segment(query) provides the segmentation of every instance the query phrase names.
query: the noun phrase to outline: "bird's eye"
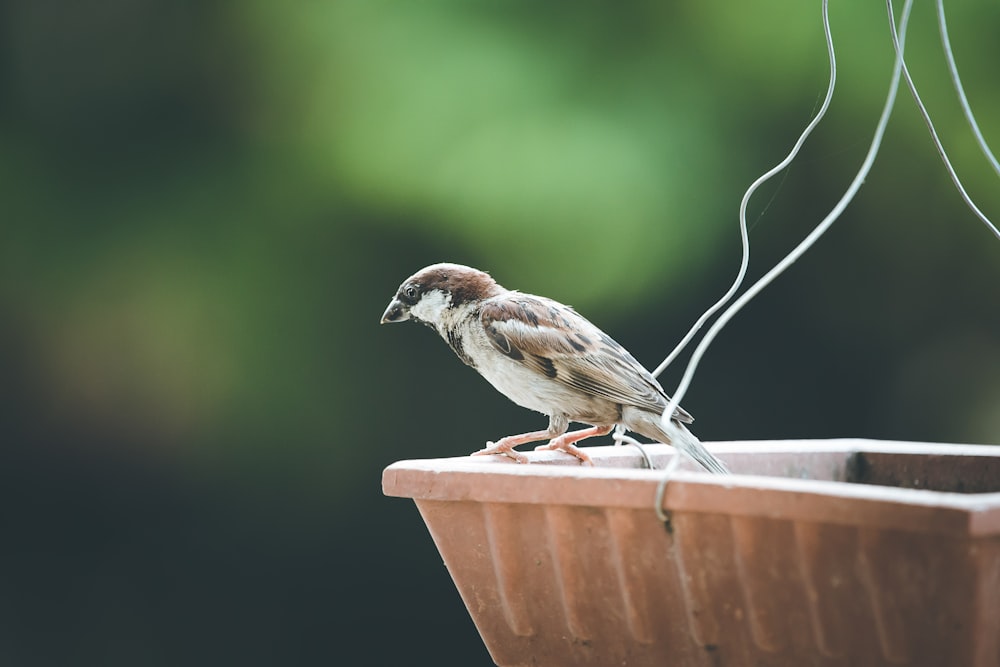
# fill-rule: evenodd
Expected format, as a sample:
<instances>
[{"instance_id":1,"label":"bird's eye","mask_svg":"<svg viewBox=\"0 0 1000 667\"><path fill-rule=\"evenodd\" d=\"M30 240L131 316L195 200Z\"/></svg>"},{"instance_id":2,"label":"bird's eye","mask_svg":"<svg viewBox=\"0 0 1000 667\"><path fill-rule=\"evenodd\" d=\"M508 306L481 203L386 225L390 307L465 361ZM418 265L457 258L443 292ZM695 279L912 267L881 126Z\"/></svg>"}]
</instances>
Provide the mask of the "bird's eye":
<instances>
[{"instance_id":1,"label":"bird's eye","mask_svg":"<svg viewBox=\"0 0 1000 667\"><path fill-rule=\"evenodd\" d=\"M417 291L416 287L412 285L409 285L404 288L404 294L406 298L411 300L415 300L417 296Z\"/></svg>"}]
</instances>

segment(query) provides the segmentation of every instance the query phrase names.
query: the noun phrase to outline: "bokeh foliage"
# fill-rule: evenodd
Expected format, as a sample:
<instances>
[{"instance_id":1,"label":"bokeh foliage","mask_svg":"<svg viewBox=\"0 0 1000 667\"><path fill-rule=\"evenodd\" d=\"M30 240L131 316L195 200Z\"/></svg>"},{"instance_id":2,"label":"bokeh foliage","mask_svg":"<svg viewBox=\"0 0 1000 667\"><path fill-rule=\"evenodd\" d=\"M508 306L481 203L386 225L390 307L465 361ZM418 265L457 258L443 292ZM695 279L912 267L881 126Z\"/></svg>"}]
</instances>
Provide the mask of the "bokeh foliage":
<instances>
[{"instance_id":1,"label":"bokeh foliage","mask_svg":"<svg viewBox=\"0 0 1000 667\"><path fill-rule=\"evenodd\" d=\"M378 315L401 280L424 264L451 259L488 269L507 286L571 302L652 367L733 277L738 259L736 209L745 186L785 154L823 96L827 66L817 3L498 3L58 1L15 0L0 7L0 330L10 523L0 657L8 664L311 664L318 660L376 665L402 659L463 664L487 659L412 508L379 495L379 470L394 459L463 454L490 438L543 423L497 396L423 329L377 327ZM709 355L686 403L704 439L853 436L980 442L1000 442L1000 246L957 199L907 94L901 93L884 149L863 192L825 240L736 320ZM861 163L889 80L892 52L883 8L855 1L831 9L840 66L838 92L828 117L789 174L754 200L752 276L759 276L827 213ZM971 139L948 83L930 5L915 9L908 60L957 167L984 212L1000 219L1000 186ZM999 8L976 2L948 8L956 57L986 136L1000 146Z\"/></svg>"}]
</instances>

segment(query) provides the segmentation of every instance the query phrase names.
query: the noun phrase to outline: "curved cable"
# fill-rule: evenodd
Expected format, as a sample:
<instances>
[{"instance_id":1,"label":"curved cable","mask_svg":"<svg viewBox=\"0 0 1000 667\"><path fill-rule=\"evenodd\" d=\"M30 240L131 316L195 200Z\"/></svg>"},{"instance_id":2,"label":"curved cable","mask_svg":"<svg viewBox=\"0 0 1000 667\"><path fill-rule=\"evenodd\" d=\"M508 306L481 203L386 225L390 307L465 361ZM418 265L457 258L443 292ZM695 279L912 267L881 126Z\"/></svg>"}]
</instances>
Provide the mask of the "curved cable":
<instances>
[{"instance_id":1,"label":"curved cable","mask_svg":"<svg viewBox=\"0 0 1000 667\"><path fill-rule=\"evenodd\" d=\"M961 82L951 46L945 19L943 0L937 0L937 9L941 39L950 74L961 105L971 128L982 151L995 171L1000 175L1000 163L990 149L979 127L965 93L964 88Z\"/></svg>"},{"instance_id":2,"label":"curved cable","mask_svg":"<svg viewBox=\"0 0 1000 667\"><path fill-rule=\"evenodd\" d=\"M651 374L655 377L659 376L677 357L711 316L726 304L738 290L744 279L749 265L749 250L748 227L746 219L746 212L750 198L760 186L789 165L797 155L805 141L824 116L831 102L835 88L836 74L836 61L828 14L828 0L823 0L822 7L824 33L828 49L828 57L830 68L829 84L824 101L814 117L802 133L787 156L780 162L753 182L743 196L739 211L739 220L742 248L742 258L737 277L731 287L719 300L703 313L683 338Z\"/></svg>"},{"instance_id":3,"label":"curved cable","mask_svg":"<svg viewBox=\"0 0 1000 667\"><path fill-rule=\"evenodd\" d=\"M718 334L743 307L805 253L829 228L852 200L865 180L878 153L895 101L902 68L902 57L906 29L913 0L906 0L900 22L900 34L893 72L886 101L867 154L855 177L842 197L827 216L795 248L737 299L716 321L705 335L692 355L681 381L671 400L661 415L661 424L670 436L683 437L682 431L673 425L670 418L689 387L698 364L709 346ZM658 503L663 498L658 496Z\"/></svg>"},{"instance_id":4,"label":"curved cable","mask_svg":"<svg viewBox=\"0 0 1000 667\"><path fill-rule=\"evenodd\" d=\"M886 0L889 13L892 40L902 66L902 72L911 94L928 129L936 149L962 199L970 209L992 232L1000 240L1000 231L975 204L964 188L948 157L940 139L931 120L930 116L919 95L915 85L902 58L900 44L898 39L892 6L892 0Z\"/></svg>"}]
</instances>

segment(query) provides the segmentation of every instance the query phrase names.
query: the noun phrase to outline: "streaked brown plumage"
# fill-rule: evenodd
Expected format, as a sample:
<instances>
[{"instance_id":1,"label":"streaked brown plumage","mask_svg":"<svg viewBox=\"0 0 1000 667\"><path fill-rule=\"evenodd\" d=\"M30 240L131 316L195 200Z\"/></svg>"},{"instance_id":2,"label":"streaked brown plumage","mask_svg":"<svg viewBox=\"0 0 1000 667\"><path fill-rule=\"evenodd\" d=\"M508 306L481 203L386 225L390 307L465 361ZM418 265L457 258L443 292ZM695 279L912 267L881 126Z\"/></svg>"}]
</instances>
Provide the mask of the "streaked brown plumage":
<instances>
[{"instance_id":1,"label":"streaked brown plumage","mask_svg":"<svg viewBox=\"0 0 1000 667\"><path fill-rule=\"evenodd\" d=\"M441 335L463 362L473 367L498 390L519 405L550 416L549 429L505 437L475 454L504 454L524 463L526 457L512 448L528 442L550 439L542 448L563 450L589 463L589 457L573 444L586 438L609 433L616 424L657 441L670 444L670 438L659 422L669 400L659 383L626 349L570 307L546 298L504 289L484 272L458 264L435 264L421 270L403 282L381 318L382 323L413 319L429 325ZM684 451L709 471L723 473L728 469L693 437L684 439ZM672 419L680 427L694 419L679 407ZM591 428L567 432L570 421L591 424Z\"/></svg>"}]
</instances>

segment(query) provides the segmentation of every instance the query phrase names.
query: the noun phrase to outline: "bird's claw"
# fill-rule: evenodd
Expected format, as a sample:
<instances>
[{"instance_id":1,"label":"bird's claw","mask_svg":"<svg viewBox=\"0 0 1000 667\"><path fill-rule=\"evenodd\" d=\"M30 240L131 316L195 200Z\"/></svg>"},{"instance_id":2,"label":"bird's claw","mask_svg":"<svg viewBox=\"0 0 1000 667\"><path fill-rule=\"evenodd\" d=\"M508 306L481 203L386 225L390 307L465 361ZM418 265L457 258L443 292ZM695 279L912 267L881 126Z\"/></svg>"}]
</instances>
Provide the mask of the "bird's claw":
<instances>
[{"instance_id":1,"label":"bird's claw","mask_svg":"<svg viewBox=\"0 0 1000 667\"><path fill-rule=\"evenodd\" d=\"M580 460L582 464L593 466L593 461L585 452L571 443L567 443L559 438L555 438L546 444L534 447L536 451L551 451L555 450L562 451L571 455Z\"/></svg>"},{"instance_id":2,"label":"bird's claw","mask_svg":"<svg viewBox=\"0 0 1000 667\"><path fill-rule=\"evenodd\" d=\"M522 453L513 449L513 445L507 444L502 441L498 444L488 440L485 448L472 453L471 456L486 455L503 455L508 457L519 463L528 464L528 457Z\"/></svg>"}]
</instances>

